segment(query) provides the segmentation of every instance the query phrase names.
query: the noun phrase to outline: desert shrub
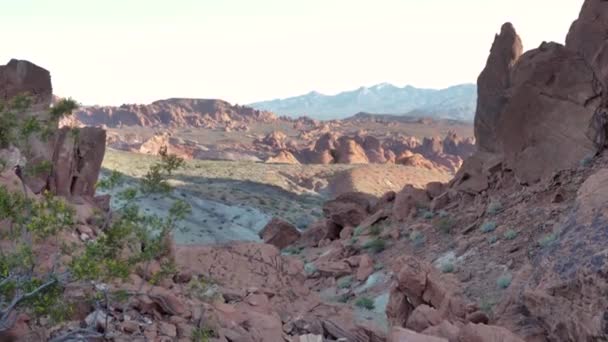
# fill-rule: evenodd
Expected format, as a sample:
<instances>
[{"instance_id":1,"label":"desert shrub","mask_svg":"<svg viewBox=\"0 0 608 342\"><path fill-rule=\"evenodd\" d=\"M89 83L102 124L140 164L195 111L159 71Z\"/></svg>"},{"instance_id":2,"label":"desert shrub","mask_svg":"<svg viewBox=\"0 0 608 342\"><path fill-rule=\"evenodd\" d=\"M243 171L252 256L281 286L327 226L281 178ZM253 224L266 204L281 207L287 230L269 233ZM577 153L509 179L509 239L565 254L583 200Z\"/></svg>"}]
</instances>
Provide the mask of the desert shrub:
<instances>
[{"instance_id":1,"label":"desert shrub","mask_svg":"<svg viewBox=\"0 0 608 342\"><path fill-rule=\"evenodd\" d=\"M386 242L380 238L376 238L367 242L363 245L363 248L375 254L382 252L386 247Z\"/></svg>"},{"instance_id":2,"label":"desert shrub","mask_svg":"<svg viewBox=\"0 0 608 342\"><path fill-rule=\"evenodd\" d=\"M479 306L480 310L484 312L489 315L491 315L493 310L493 308L496 304L496 300L485 298L480 301Z\"/></svg>"},{"instance_id":3,"label":"desert shrub","mask_svg":"<svg viewBox=\"0 0 608 342\"><path fill-rule=\"evenodd\" d=\"M302 252L303 248L304 247L290 246L283 249L283 253L287 255L298 255Z\"/></svg>"},{"instance_id":4,"label":"desert shrub","mask_svg":"<svg viewBox=\"0 0 608 342\"><path fill-rule=\"evenodd\" d=\"M191 341L194 342L209 342L212 338L216 337L216 336L215 332L211 329L207 328L195 328L192 332Z\"/></svg>"},{"instance_id":5,"label":"desert shrub","mask_svg":"<svg viewBox=\"0 0 608 342\"><path fill-rule=\"evenodd\" d=\"M351 287L353 281L353 277L351 276L347 276L340 278L337 283L337 287L342 289L349 288Z\"/></svg>"},{"instance_id":6,"label":"desert shrub","mask_svg":"<svg viewBox=\"0 0 608 342\"><path fill-rule=\"evenodd\" d=\"M451 231L454 226L454 223L452 219L448 216L447 217L443 217L438 220L435 225L436 229L440 231L445 234L450 234Z\"/></svg>"},{"instance_id":7,"label":"desert shrub","mask_svg":"<svg viewBox=\"0 0 608 342\"><path fill-rule=\"evenodd\" d=\"M585 156L580 162L580 166L583 167L588 167L592 165L593 160L593 156Z\"/></svg>"},{"instance_id":8,"label":"desert shrub","mask_svg":"<svg viewBox=\"0 0 608 342\"><path fill-rule=\"evenodd\" d=\"M162 151L160 161L154 164L137 189L129 189L119 196L124 201L123 206L99 218L100 236L80 246L76 244L69 245L59 240L61 233L75 229L74 210L61 199L46 191L39 199L29 198L25 191L12 192L0 185L0 220L9 227L9 234L3 237L11 244L0 253L0 332L10 328L16 313L22 312L35 317L43 316L54 322L70 318L72 305L63 298L65 285L77 283L81 286L127 277L137 264L143 264L147 268L152 260L157 260L168 254L167 238L191 210L184 201L176 201L164 217L142 215L135 201L154 193L167 194L171 189L167 182L168 176L183 164L183 160ZM19 145L27 144L28 137L23 135L42 134L56 126L57 119L75 108L76 103L70 99L61 101L50 110L51 122L42 121L35 123L30 119L19 121L16 114L23 113L27 108L28 100L18 97L7 107L0 108L0 146ZM62 245L60 251L39 261L34 251L37 244L46 239L54 239ZM103 186L110 189L118 185L120 176L113 172ZM107 308L112 297L105 288L104 295L94 298L98 306L102 306L99 302L104 301ZM52 266L48 273L35 272L35 266L50 262ZM92 338L103 337L94 327L87 327L87 334ZM166 263L161 266L161 274L169 275L174 270L170 264ZM70 262L64 263L61 254L70 254ZM64 336L63 340L69 340L69 336Z\"/></svg>"},{"instance_id":9,"label":"desert shrub","mask_svg":"<svg viewBox=\"0 0 608 342\"><path fill-rule=\"evenodd\" d=\"M486 213L491 215L495 215L503 210L503 208L501 202L497 200L493 201L489 204L488 205L486 209Z\"/></svg>"},{"instance_id":10,"label":"desert shrub","mask_svg":"<svg viewBox=\"0 0 608 342\"><path fill-rule=\"evenodd\" d=\"M433 212L428 210L422 210L420 216L425 219L429 220L433 218L435 216Z\"/></svg>"},{"instance_id":11,"label":"desert shrub","mask_svg":"<svg viewBox=\"0 0 608 342\"><path fill-rule=\"evenodd\" d=\"M517 237L518 233L516 231L512 230L507 230L504 234L504 238L507 240L513 240Z\"/></svg>"},{"instance_id":12,"label":"desert shrub","mask_svg":"<svg viewBox=\"0 0 608 342\"><path fill-rule=\"evenodd\" d=\"M425 243L426 239L423 233L422 233L418 231L412 231L409 236L409 239L415 247L417 247L421 246Z\"/></svg>"},{"instance_id":13,"label":"desert shrub","mask_svg":"<svg viewBox=\"0 0 608 342\"><path fill-rule=\"evenodd\" d=\"M489 237L488 236L487 240L490 245L494 244L498 241L498 237L495 235L493 235Z\"/></svg>"},{"instance_id":14,"label":"desert shrub","mask_svg":"<svg viewBox=\"0 0 608 342\"><path fill-rule=\"evenodd\" d=\"M481 226L481 231L485 233L493 232L497 227L497 226L496 222L492 221L485 221Z\"/></svg>"},{"instance_id":15,"label":"desert shrub","mask_svg":"<svg viewBox=\"0 0 608 342\"><path fill-rule=\"evenodd\" d=\"M355 304L357 307L372 311L375 307L374 301L371 299L367 297L361 297L356 300Z\"/></svg>"},{"instance_id":16,"label":"desert shrub","mask_svg":"<svg viewBox=\"0 0 608 342\"><path fill-rule=\"evenodd\" d=\"M317 271L317 267L312 263L306 263L304 266L304 270L305 274L310 276L311 275L315 274Z\"/></svg>"},{"instance_id":17,"label":"desert shrub","mask_svg":"<svg viewBox=\"0 0 608 342\"><path fill-rule=\"evenodd\" d=\"M384 227L384 225L380 223L375 223L377 224L372 225L369 230L370 235L375 236L379 236L382 231Z\"/></svg>"},{"instance_id":18,"label":"desert shrub","mask_svg":"<svg viewBox=\"0 0 608 342\"><path fill-rule=\"evenodd\" d=\"M506 274L504 275L503 275L497 279L497 284L499 288L504 289L508 288L510 285L512 280L512 276L510 274Z\"/></svg>"},{"instance_id":19,"label":"desert shrub","mask_svg":"<svg viewBox=\"0 0 608 342\"><path fill-rule=\"evenodd\" d=\"M548 247L552 245L556 242L557 238L557 233L553 232L542 237L542 238L538 240L538 245L543 248Z\"/></svg>"},{"instance_id":20,"label":"desert shrub","mask_svg":"<svg viewBox=\"0 0 608 342\"><path fill-rule=\"evenodd\" d=\"M441 269L442 273L450 273L454 272L455 268L455 266L453 262L451 261L446 261L442 263L441 264Z\"/></svg>"}]
</instances>

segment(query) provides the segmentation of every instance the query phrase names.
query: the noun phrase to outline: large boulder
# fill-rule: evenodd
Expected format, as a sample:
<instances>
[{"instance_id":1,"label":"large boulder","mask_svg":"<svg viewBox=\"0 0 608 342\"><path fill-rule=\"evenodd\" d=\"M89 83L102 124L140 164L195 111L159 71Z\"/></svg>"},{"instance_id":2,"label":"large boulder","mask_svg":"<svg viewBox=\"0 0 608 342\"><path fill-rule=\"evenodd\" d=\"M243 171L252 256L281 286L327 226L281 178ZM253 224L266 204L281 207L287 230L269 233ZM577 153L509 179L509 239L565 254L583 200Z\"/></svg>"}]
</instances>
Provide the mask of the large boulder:
<instances>
[{"instance_id":1,"label":"large boulder","mask_svg":"<svg viewBox=\"0 0 608 342\"><path fill-rule=\"evenodd\" d=\"M297 228L291 224L287 222L277 218L273 218L259 233L259 235L263 240L266 243L273 245L277 248L282 249L288 246L297 240L301 235Z\"/></svg>"},{"instance_id":2,"label":"large boulder","mask_svg":"<svg viewBox=\"0 0 608 342\"><path fill-rule=\"evenodd\" d=\"M501 115L502 110L507 101L507 91L511 82L510 76L512 68L523 52L523 48L521 40L517 34L512 24L506 23L502 26L500 34L496 35L487 62L486 66L479 76L477 82L478 88L477 106L474 124L476 143L479 149L488 152L496 152L499 148L499 142L495 140L498 121Z\"/></svg>"},{"instance_id":3,"label":"large boulder","mask_svg":"<svg viewBox=\"0 0 608 342\"><path fill-rule=\"evenodd\" d=\"M397 220L405 220L413 215L415 215L420 208L429 207L430 199L426 191L427 190L416 188L410 185L406 185L396 196L393 207L393 218Z\"/></svg>"},{"instance_id":4,"label":"large boulder","mask_svg":"<svg viewBox=\"0 0 608 342\"><path fill-rule=\"evenodd\" d=\"M49 187L53 193L65 197L78 196L93 197L95 194L95 187L100 171L105 152L105 145L106 135L105 130L93 127L86 127L77 129L65 127L57 131L57 136L53 158L53 168L49 182Z\"/></svg>"},{"instance_id":5,"label":"large boulder","mask_svg":"<svg viewBox=\"0 0 608 342\"><path fill-rule=\"evenodd\" d=\"M323 213L328 220L341 228L344 227L355 227L362 223L370 213L371 207L371 203L375 201L375 197L364 193L356 192L348 192L340 195L333 200L326 202L323 207Z\"/></svg>"},{"instance_id":6,"label":"large boulder","mask_svg":"<svg viewBox=\"0 0 608 342\"><path fill-rule=\"evenodd\" d=\"M11 59L6 65L0 67L0 102L5 102L18 95L28 95L32 100L32 110L46 110L50 105L53 97L50 72L30 62L22 60Z\"/></svg>"}]
</instances>

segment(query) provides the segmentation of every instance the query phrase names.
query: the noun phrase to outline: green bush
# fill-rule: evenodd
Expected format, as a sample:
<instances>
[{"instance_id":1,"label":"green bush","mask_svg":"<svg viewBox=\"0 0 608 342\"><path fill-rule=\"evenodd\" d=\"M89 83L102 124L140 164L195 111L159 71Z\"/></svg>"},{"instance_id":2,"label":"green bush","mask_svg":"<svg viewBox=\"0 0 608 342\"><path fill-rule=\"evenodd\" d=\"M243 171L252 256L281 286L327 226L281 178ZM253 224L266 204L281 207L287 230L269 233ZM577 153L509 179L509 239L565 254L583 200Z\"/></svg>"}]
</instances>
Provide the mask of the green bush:
<instances>
[{"instance_id":1,"label":"green bush","mask_svg":"<svg viewBox=\"0 0 608 342\"><path fill-rule=\"evenodd\" d=\"M504 289L508 288L510 285L512 280L512 276L509 274L505 274L497 279L497 284L499 288Z\"/></svg>"},{"instance_id":2,"label":"green bush","mask_svg":"<svg viewBox=\"0 0 608 342\"><path fill-rule=\"evenodd\" d=\"M446 261L441 264L441 271L444 273L453 273L455 269L455 266L453 262L449 261Z\"/></svg>"},{"instance_id":3,"label":"green bush","mask_svg":"<svg viewBox=\"0 0 608 342\"><path fill-rule=\"evenodd\" d=\"M363 248L375 254L382 252L386 247L386 242L381 239L377 238L366 242L363 246Z\"/></svg>"},{"instance_id":4,"label":"green bush","mask_svg":"<svg viewBox=\"0 0 608 342\"><path fill-rule=\"evenodd\" d=\"M497 226L496 222L492 221L485 221L481 226L481 231L485 233L493 232L497 227Z\"/></svg>"},{"instance_id":5,"label":"green bush","mask_svg":"<svg viewBox=\"0 0 608 342\"><path fill-rule=\"evenodd\" d=\"M507 230L504 234L504 238L507 240L513 240L517 237L518 233L516 231L512 230Z\"/></svg>"},{"instance_id":6,"label":"green bush","mask_svg":"<svg viewBox=\"0 0 608 342\"><path fill-rule=\"evenodd\" d=\"M538 245L542 247L543 248L548 247L552 245L556 242L558 235L557 237L557 233L553 232L553 233L545 235L538 241Z\"/></svg>"},{"instance_id":7,"label":"green bush","mask_svg":"<svg viewBox=\"0 0 608 342\"><path fill-rule=\"evenodd\" d=\"M353 277L351 276L346 276L341 278L340 278L337 283L337 287L343 289L350 288L350 285L351 287L353 281Z\"/></svg>"},{"instance_id":8,"label":"green bush","mask_svg":"<svg viewBox=\"0 0 608 342\"><path fill-rule=\"evenodd\" d=\"M487 207L485 212L491 215L495 215L503 210L503 209L502 205L500 201L496 200L497 201L492 201Z\"/></svg>"},{"instance_id":9,"label":"green bush","mask_svg":"<svg viewBox=\"0 0 608 342\"><path fill-rule=\"evenodd\" d=\"M371 299L367 297L362 297L358 299L357 299L355 303L356 306L370 311L374 309L375 307L374 301Z\"/></svg>"},{"instance_id":10,"label":"green bush","mask_svg":"<svg viewBox=\"0 0 608 342\"><path fill-rule=\"evenodd\" d=\"M498 237L494 235L491 236L487 238L488 242L490 245L494 244L498 241Z\"/></svg>"},{"instance_id":11,"label":"green bush","mask_svg":"<svg viewBox=\"0 0 608 342\"><path fill-rule=\"evenodd\" d=\"M412 231L409 236L409 240L412 242L415 247L419 247L423 245L425 243L426 239L423 233L422 233L418 231Z\"/></svg>"},{"instance_id":12,"label":"green bush","mask_svg":"<svg viewBox=\"0 0 608 342\"><path fill-rule=\"evenodd\" d=\"M454 226L454 223L450 217L449 216L447 217L443 217L439 219L436 223L435 227L440 231L445 234L450 234L451 231Z\"/></svg>"}]
</instances>

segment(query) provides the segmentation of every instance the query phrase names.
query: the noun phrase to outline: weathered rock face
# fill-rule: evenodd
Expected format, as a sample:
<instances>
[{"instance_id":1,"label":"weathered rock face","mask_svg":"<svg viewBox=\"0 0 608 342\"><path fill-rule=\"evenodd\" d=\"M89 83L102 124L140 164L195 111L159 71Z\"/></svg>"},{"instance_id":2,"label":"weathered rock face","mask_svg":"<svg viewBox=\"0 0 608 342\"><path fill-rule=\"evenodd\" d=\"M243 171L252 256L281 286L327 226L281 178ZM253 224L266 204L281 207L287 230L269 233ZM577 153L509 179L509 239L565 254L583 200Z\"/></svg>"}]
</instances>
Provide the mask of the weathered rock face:
<instances>
[{"instance_id":1,"label":"weathered rock face","mask_svg":"<svg viewBox=\"0 0 608 342\"><path fill-rule=\"evenodd\" d=\"M475 117L474 128L477 147L482 151L495 152L499 149L495 138L498 119L500 118L503 107L506 103L507 99L507 90L510 85L510 73L512 68L522 53L523 49L522 43L512 24L507 23L502 26L500 34L496 36L489 55L486 66L480 75L477 81L478 87L478 93L477 108Z\"/></svg>"},{"instance_id":2,"label":"weathered rock face","mask_svg":"<svg viewBox=\"0 0 608 342\"><path fill-rule=\"evenodd\" d=\"M605 38L605 33L608 26L608 3L602 0L586 0L583 5L578 19L572 25L566 39L566 47L571 50L579 53L593 70L604 91L608 90L608 43ZM603 105L608 104L604 101Z\"/></svg>"},{"instance_id":3,"label":"weathered rock face","mask_svg":"<svg viewBox=\"0 0 608 342\"><path fill-rule=\"evenodd\" d=\"M278 154L266 160L266 163L287 164L300 164L298 160L290 151L286 150L281 150Z\"/></svg>"},{"instance_id":4,"label":"weathered rock face","mask_svg":"<svg viewBox=\"0 0 608 342\"><path fill-rule=\"evenodd\" d=\"M77 196L84 196L93 197L95 194L95 187L100 171L105 152L105 145L106 135L105 130L92 127L86 127L75 130L65 127L57 131L57 136L53 158L53 169L49 182L49 187L51 191L57 195L66 197Z\"/></svg>"},{"instance_id":5,"label":"weathered rock face","mask_svg":"<svg viewBox=\"0 0 608 342\"><path fill-rule=\"evenodd\" d=\"M297 240L301 235L297 228L291 224L282 220L274 218L258 233L265 243L271 244L280 249L282 249L288 246Z\"/></svg>"},{"instance_id":6,"label":"weathered rock face","mask_svg":"<svg viewBox=\"0 0 608 342\"><path fill-rule=\"evenodd\" d=\"M31 97L33 101L33 110L44 110L48 108L52 100L52 85L49 71L46 70L30 62L21 60L11 59L8 64L0 67L0 101L5 102L15 96L26 94Z\"/></svg>"},{"instance_id":7,"label":"weathered rock face","mask_svg":"<svg viewBox=\"0 0 608 342\"><path fill-rule=\"evenodd\" d=\"M556 43L544 43L537 49L528 52L521 57L513 72L512 84L509 100L497 122L496 133L496 140L501 143L507 166L512 168L522 183L532 183L550 175L556 171L578 166L583 158L593 155L596 150L595 142L597 135L601 133L593 130L592 124L601 91L594 81L594 74L581 56Z\"/></svg>"}]
</instances>

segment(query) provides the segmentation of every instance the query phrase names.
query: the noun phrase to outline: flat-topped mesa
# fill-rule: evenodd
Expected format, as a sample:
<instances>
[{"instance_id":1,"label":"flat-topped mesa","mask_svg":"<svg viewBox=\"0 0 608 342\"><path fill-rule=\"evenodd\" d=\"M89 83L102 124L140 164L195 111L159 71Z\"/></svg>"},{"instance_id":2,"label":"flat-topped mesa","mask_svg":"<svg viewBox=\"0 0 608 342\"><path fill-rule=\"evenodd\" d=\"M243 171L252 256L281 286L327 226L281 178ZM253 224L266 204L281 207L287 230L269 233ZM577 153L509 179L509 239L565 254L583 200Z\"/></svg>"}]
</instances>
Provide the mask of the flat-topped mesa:
<instances>
[{"instance_id":1,"label":"flat-topped mesa","mask_svg":"<svg viewBox=\"0 0 608 342\"><path fill-rule=\"evenodd\" d=\"M478 86L477 89L478 93L476 113L474 123L474 129L477 146L479 150L489 152L496 152L499 148L495 139L497 123L503 108L507 101L507 96L506 92L511 83L511 70L523 52L523 48L521 40L511 23L506 23L502 26L500 34L496 35L485 67L479 76L477 82Z\"/></svg>"}]
</instances>

